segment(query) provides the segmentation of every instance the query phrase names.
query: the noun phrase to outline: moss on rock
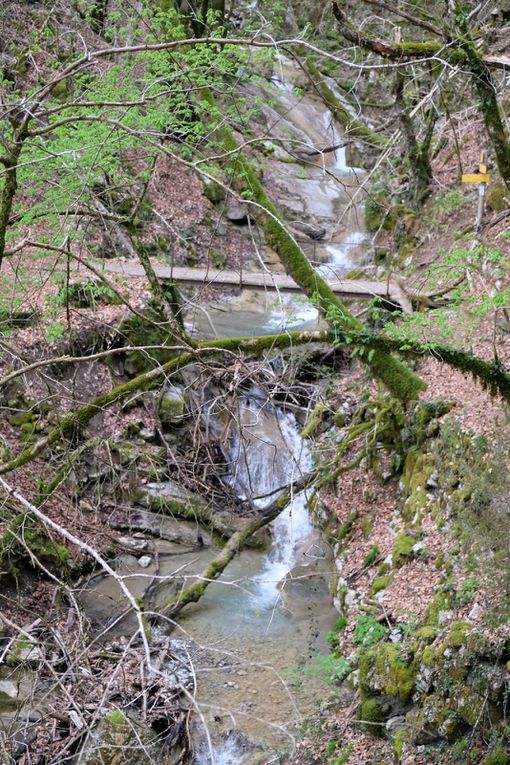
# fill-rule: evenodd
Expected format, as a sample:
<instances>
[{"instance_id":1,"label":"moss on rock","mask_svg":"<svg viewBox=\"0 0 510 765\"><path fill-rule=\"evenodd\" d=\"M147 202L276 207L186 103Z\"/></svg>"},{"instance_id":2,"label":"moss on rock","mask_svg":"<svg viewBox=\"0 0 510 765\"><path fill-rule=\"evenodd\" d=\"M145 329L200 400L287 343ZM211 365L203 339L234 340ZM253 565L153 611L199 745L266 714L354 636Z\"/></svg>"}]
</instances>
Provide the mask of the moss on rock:
<instances>
[{"instance_id":1,"label":"moss on rock","mask_svg":"<svg viewBox=\"0 0 510 765\"><path fill-rule=\"evenodd\" d=\"M391 697L399 696L402 701L408 700L413 692L415 681L415 668L412 662L409 662L407 657L402 655L395 645L387 643L382 643L368 650L360 659L359 678L360 689L365 692L379 692Z\"/></svg>"},{"instance_id":2,"label":"moss on rock","mask_svg":"<svg viewBox=\"0 0 510 765\"><path fill-rule=\"evenodd\" d=\"M498 745L495 750L487 755L484 765L510 765L510 754L506 748L502 745Z\"/></svg>"},{"instance_id":3,"label":"moss on rock","mask_svg":"<svg viewBox=\"0 0 510 765\"><path fill-rule=\"evenodd\" d=\"M416 543L416 539L403 532L395 538L392 554L393 565L398 568L413 559L413 548Z\"/></svg>"},{"instance_id":4,"label":"moss on rock","mask_svg":"<svg viewBox=\"0 0 510 765\"><path fill-rule=\"evenodd\" d=\"M379 724L384 722L386 718L381 702L375 698L371 698L361 702L359 713L359 720L363 723L365 728L371 733L376 734L380 732L380 728Z\"/></svg>"},{"instance_id":5,"label":"moss on rock","mask_svg":"<svg viewBox=\"0 0 510 765\"><path fill-rule=\"evenodd\" d=\"M159 760L156 734L136 720L125 715L119 710L115 710L101 719L95 729L88 734L83 747L77 757L76 765L150 765Z\"/></svg>"}]
</instances>

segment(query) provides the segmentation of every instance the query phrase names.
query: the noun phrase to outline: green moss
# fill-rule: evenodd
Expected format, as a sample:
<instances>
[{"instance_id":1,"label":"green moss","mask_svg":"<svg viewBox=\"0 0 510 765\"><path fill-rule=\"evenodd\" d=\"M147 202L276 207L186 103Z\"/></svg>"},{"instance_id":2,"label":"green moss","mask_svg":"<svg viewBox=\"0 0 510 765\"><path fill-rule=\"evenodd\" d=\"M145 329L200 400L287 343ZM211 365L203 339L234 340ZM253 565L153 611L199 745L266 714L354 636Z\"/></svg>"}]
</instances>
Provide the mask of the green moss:
<instances>
[{"instance_id":1,"label":"green moss","mask_svg":"<svg viewBox=\"0 0 510 765\"><path fill-rule=\"evenodd\" d=\"M433 668L435 666L436 662L437 651L433 647L429 645L430 646L426 646L421 655L421 660L423 664L429 668Z\"/></svg>"},{"instance_id":2,"label":"green moss","mask_svg":"<svg viewBox=\"0 0 510 765\"><path fill-rule=\"evenodd\" d=\"M346 522L343 523L335 534L336 538L339 542L347 538L352 533L353 525L356 520L358 516L358 511L352 511L349 516Z\"/></svg>"},{"instance_id":3,"label":"green moss","mask_svg":"<svg viewBox=\"0 0 510 765\"><path fill-rule=\"evenodd\" d=\"M105 719L105 721L112 725L118 726L119 725L126 725L126 718L123 713L119 710L115 710L109 714Z\"/></svg>"},{"instance_id":4,"label":"green moss","mask_svg":"<svg viewBox=\"0 0 510 765\"><path fill-rule=\"evenodd\" d=\"M396 733L393 744L394 753L395 757L397 763L400 763L404 753L405 746L408 742L408 734L406 730L402 729Z\"/></svg>"},{"instance_id":5,"label":"green moss","mask_svg":"<svg viewBox=\"0 0 510 765\"><path fill-rule=\"evenodd\" d=\"M359 713L359 720L366 724L364 726L371 734L378 734L381 732L381 728L378 724L384 722L386 718L380 701L374 698L365 700L361 703Z\"/></svg>"},{"instance_id":6,"label":"green moss","mask_svg":"<svg viewBox=\"0 0 510 765\"><path fill-rule=\"evenodd\" d=\"M306 424L302 431L301 436L303 439L308 438L314 435L321 424L327 411L329 411L328 407L322 402L316 405L307 419Z\"/></svg>"},{"instance_id":7,"label":"green moss","mask_svg":"<svg viewBox=\"0 0 510 765\"><path fill-rule=\"evenodd\" d=\"M393 564L397 569L413 558L413 548L416 543L416 539L402 532L403 533L398 534L394 542L392 554L392 558Z\"/></svg>"},{"instance_id":8,"label":"green moss","mask_svg":"<svg viewBox=\"0 0 510 765\"><path fill-rule=\"evenodd\" d=\"M363 561L362 566L364 568L371 566L374 562L379 554L380 550L378 546L373 546Z\"/></svg>"},{"instance_id":9,"label":"green moss","mask_svg":"<svg viewBox=\"0 0 510 765\"><path fill-rule=\"evenodd\" d=\"M485 760L485 765L510 765L510 755L507 749L502 745L498 745L494 751L488 754Z\"/></svg>"},{"instance_id":10,"label":"green moss","mask_svg":"<svg viewBox=\"0 0 510 765\"><path fill-rule=\"evenodd\" d=\"M428 642L432 642L435 638L437 634L436 628L430 625L426 625L417 630L416 637L420 639Z\"/></svg>"},{"instance_id":11,"label":"green moss","mask_svg":"<svg viewBox=\"0 0 510 765\"><path fill-rule=\"evenodd\" d=\"M439 592L434 597L432 601L427 608L424 621L426 625L433 626L438 626L440 612L450 610L452 606L452 595L448 592Z\"/></svg>"},{"instance_id":12,"label":"green moss","mask_svg":"<svg viewBox=\"0 0 510 765\"><path fill-rule=\"evenodd\" d=\"M388 643L382 643L370 649L363 654L360 660L359 673L359 680L360 688L366 692L378 691L389 696L398 696L404 701L408 700L414 690L415 674L415 667L406 658L401 655L397 647Z\"/></svg>"},{"instance_id":13,"label":"green moss","mask_svg":"<svg viewBox=\"0 0 510 765\"><path fill-rule=\"evenodd\" d=\"M36 415L33 413L28 411L16 413L9 418L9 424L15 427L22 427L23 425L30 424L36 419Z\"/></svg>"},{"instance_id":14,"label":"green moss","mask_svg":"<svg viewBox=\"0 0 510 765\"><path fill-rule=\"evenodd\" d=\"M453 696L453 701L458 712L464 721L470 726L481 725L483 716L486 714L488 709L486 697L481 695L464 685L463 687L458 688Z\"/></svg>"},{"instance_id":15,"label":"green moss","mask_svg":"<svg viewBox=\"0 0 510 765\"><path fill-rule=\"evenodd\" d=\"M373 581L370 588L370 594L375 595L379 592L387 588L393 578L391 574L381 576L377 576Z\"/></svg>"},{"instance_id":16,"label":"green moss","mask_svg":"<svg viewBox=\"0 0 510 765\"><path fill-rule=\"evenodd\" d=\"M444 645L455 648L460 648L465 642L467 632L471 629L471 624L464 622L455 622L450 627L450 631Z\"/></svg>"},{"instance_id":17,"label":"green moss","mask_svg":"<svg viewBox=\"0 0 510 765\"><path fill-rule=\"evenodd\" d=\"M488 186L485 198L486 204L496 212L500 212L509 206L508 190L502 180L498 180Z\"/></svg>"},{"instance_id":18,"label":"green moss","mask_svg":"<svg viewBox=\"0 0 510 765\"><path fill-rule=\"evenodd\" d=\"M216 204L224 200L226 195L225 190L220 184L214 181L206 180L204 184L204 193L206 197L211 203Z\"/></svg>"}]
</instances>

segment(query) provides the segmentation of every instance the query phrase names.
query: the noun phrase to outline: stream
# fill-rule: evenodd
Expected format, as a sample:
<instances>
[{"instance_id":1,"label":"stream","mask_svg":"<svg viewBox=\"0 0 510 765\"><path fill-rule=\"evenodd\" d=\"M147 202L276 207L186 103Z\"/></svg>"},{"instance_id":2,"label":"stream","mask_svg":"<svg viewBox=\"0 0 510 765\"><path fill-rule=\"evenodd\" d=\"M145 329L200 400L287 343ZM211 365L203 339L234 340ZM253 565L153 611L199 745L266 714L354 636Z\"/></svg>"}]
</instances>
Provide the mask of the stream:
<instances>
[{"instance_id":1,"label":"stream","mask_svg":"<svg viewBox=\"0 0 510 765\"><path fill-rule=\"evenodd\" d=\"M334 567L328 545L310 521L305 492L296 495L288 507L272 524L270 545L266 553L247 548L231 562L219 580L209 586L197 605L188 606L179 616L175 636L192 640L191 656L196 674L196 705L203 719L194 716L195 765L248 765L275 762L280 754L293 749L307 715L327 714L328 702L334 703L335 689L328 683L326 635L338 617L331 603L329 585ZM284 154L281 145L319 147L343 143L329 111L312 96L295 95L293 83L297 72L283 60L271 82L266 83L264 110L275 152L265 169L280 206L287 218L325 227L325 241L302 243L320 273L341 276L367 262L368 242L361 223L361 207L355 196L363 173L347 166L344 147L305 163L277 161ZM293 414L271 404L258 390L249 391L239 399L237 430L228 447L232 469L229 480L241 497L267 495L311 467L312 457ZM263 334L294 328L316 327L320 319L313 305L295 296L268 295L246 291L208 306L206 318L203 311L188 315L188 329L203 338ZM165 577L184 564L190 578L216 555L212 548L186 555L170 542L157 541L161 557L160 575ZM89 615L99 617L107 604L120 597L115 584L105 579L95 585L89 603ZM126 556L121 571L130 574L129 585L134 595L143 593L144 581L135 556ZM270 250L261 254L262 265L273 270L281 268ZM144 571L145 578L154 573L153 564ZM157 598L168 596L163 585ZM256 500L259 507L272 499ZM126 632L129 623L124 619L122 629ZM206 740L206 728L213 748Z\"/></svg>"}]
</instances>

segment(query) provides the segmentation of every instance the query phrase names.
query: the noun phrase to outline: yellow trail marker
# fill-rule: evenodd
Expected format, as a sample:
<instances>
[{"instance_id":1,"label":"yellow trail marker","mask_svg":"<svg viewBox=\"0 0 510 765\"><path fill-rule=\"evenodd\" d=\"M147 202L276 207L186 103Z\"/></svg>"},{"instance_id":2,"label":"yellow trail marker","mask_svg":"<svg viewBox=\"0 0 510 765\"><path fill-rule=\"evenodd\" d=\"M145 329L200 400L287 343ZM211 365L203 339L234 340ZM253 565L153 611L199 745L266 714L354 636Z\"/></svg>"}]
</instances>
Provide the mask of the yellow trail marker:
<instances>
[{"instance_id":1,"label":"yellow trail marker","mask_svg":"<svg viewBox=\"0 0 510 765\"><path fill-rule=\"evenodd\" d=\"M476 230L480 227L483 215L485 188L490 179L490 175L487 171L487 166L486 162L485 151L482 150L480 156L479 173L463 174L461 179L463 183L472 183L479 184L479 194L477 215L475 223Z\"/></svg>"},{"instance_id":2,"label":"yellow trail marker","mask_svg":"<svg viewBox=\"0 0 510 765\"><path fill-rule=\"evenodd\" d=\"M463 174L461 179L463 183L488 183L490 179L490 175L487 171L487 168L485 156L485 151L481 151L480 158L479 173Z\"/></svg>"},{"instance_id":3,"label":"yellow trail marker","mask_svg":"<svg viewBox=\"0 0 510 765\"><path fill-rule=\"evenodd\" d=\"M481 173L465 174L462 175L462 183L488 183L490 179L490 175L484 171L484 173L480 172Z\"/></svg>"}]
</instances>

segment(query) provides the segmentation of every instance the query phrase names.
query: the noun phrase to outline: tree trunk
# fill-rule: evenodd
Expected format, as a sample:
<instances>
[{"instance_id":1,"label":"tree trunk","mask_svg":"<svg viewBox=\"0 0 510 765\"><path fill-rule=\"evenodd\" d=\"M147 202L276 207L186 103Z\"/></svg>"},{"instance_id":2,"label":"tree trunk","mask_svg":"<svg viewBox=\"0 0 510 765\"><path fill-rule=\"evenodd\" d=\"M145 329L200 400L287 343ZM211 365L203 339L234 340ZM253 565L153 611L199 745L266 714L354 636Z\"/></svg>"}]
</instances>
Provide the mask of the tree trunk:
<instances>
[{"instance_id":1,"label":"tree trunk","mask_svg":"<svg viewBox=\"0 0 510 765\"><path fill-rule=\"evenodd\" d=\"M403 135L411 180L409 193L411 204L417 210L429 195L432 176L432 169L430 161L430 146L434 122L433 114L429 116L429 123L424 140L421 145L417 140L414 123L408 111L404 96L404 75L398 71L396 81L396 103L399 113L399 117Z\"/></svg>"},{"instance_id":2,"label":"tree trunk","mask_svg":"<svg viewBox=\"0 0 510 765\"><path fill-rule=\"evenodd\" d=\"M358 332L363 330L363 324L351 314L320 275L314 270L305 254L283 224L280 214L268 196L257 174L238 146L231 130L221 120L219 128L211 125L211 118L220 114L213 95L208 91L202 91L201 96L205 106L202 113L207 114L207 126L211 131L216 127L215 134L221 150L233 156L232 165L235 171L233 182L235 187L242 193L249 196L255 216L259 218L268 243L275 248L286 271L302 288L304 293L317 305L318 309L330 325L346 332L353 331ZM380 351L376 347L362 350L361 357L371 371L388 389L398 399L405 401L417 398L420 391L426 388L425 383L403 363L394 356Z\"/></svg>"}]
</instances>

